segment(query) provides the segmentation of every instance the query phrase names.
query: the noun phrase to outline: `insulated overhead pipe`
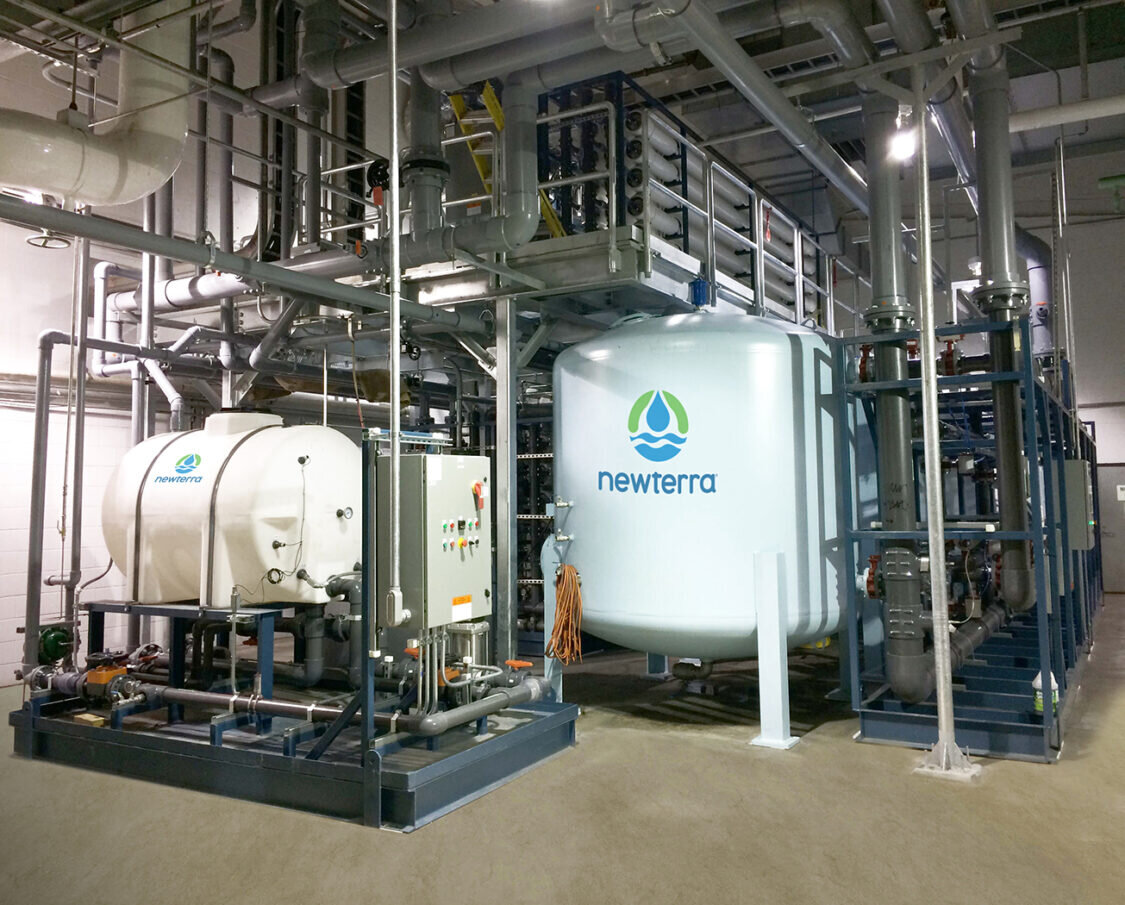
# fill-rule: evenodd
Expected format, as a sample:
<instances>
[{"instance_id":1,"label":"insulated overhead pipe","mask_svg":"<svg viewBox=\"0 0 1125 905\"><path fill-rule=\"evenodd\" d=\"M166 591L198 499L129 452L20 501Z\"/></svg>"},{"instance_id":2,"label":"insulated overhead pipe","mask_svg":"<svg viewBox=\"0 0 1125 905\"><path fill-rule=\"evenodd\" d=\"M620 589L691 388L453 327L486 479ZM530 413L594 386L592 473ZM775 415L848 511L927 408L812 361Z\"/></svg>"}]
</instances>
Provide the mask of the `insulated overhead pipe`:
<instances>
[{"instance_id":1,"label":"insulated overhead pipe","mask_svg":"<svg viewBox=\"0 0 1125 905\"><path fill-rule=\"evenodd\" d=\"M10 109L0 110L0 184L18 186L98 207L130 203L147 196L167 182L182 160L187 134L189 104L187 80L133 53L122 55L119 64L119 109L123 114L107 132L96 134L76 125ZM139 48L183 66L188 65L190 22L185 16L139 35L132 43ZM127 30L185 8L189 0L166 0L125 17L122 26Z\"/></svg>"}]
</instances>

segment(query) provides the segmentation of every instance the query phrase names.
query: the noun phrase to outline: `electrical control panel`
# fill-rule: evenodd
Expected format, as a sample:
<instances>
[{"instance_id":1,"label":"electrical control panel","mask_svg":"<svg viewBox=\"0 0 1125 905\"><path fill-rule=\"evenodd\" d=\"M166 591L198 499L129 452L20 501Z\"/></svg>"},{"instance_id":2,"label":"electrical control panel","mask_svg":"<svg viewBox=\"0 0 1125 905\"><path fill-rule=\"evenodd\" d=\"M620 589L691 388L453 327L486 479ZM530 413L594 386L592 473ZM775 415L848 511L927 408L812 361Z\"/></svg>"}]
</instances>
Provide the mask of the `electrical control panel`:
<instances>
[{"instance_id":1,"label":"electrical control panel","mask_svg":"<svg viewBox=\"0 0 1125 905\"><path fill-rule=\"evenodd\" d=\"M1095 540L1095 526L1093 492L1090 463L1081 459L1070 459L1065 462L1065 486L1067 506L1066 516L1068 537L1071 549L1076 550L1089 550L1093 548Z\"/></svg>"},{"instance_id":2,"label":"electrical control panel","mask_svg":"<svg viewBox=\"0 0 1125 905\"><path fill-rule=\"evenodd\" d=\"M492 570L490 461L487 457L431 454L411 454L401 456L401 563L400 576L404 607L413 614L403 628L421 630L465 621L492 614ZM390 459L384 455L376 461L376 494L379 517L376 528L378 601L385 599L389 585L390 493L386 491L390 478Z\"/></svg>"}]
</instances>

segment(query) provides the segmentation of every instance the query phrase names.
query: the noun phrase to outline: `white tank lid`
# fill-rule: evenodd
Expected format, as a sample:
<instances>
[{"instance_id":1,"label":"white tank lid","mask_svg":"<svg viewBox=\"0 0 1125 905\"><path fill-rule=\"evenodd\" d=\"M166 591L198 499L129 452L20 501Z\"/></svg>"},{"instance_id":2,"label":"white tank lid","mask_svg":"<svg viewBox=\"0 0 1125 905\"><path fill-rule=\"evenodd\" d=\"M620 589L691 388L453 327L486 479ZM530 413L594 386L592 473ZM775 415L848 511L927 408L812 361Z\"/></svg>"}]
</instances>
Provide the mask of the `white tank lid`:
<instances>
[{"instance_id":1,"label":"white tank lid","mask_svg":"<svg viewBox=\"0 0 1125 905\"><path fill-rule=\"evenodd\" d=\"M206 433L214 435L227 435L249 431L261 427L272 425L280 425L284 422L281 416L267 413L220 412L211 415L205 420L204 429Z\"/></svg>"}]
</instances>

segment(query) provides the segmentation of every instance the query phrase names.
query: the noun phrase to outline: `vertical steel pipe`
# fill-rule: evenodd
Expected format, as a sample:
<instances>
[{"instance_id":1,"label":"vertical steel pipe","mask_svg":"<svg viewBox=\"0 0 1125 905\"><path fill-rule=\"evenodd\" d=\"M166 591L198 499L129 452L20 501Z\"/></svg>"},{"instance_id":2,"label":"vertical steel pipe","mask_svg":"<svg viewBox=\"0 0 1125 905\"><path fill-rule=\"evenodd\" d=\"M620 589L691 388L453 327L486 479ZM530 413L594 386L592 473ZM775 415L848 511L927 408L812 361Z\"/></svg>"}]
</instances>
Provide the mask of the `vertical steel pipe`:
<instances>
[{"instance_id":1,"label":"vertical steel pipe","mask_svg":"<svg viewBox=\"0 0 1125 905\"><path fill-rule=\"evenodd\" d=\"M78 638L76 610L77 587L81 578L82 552L85 435L86 417L86 403L88 306L91 268L89 239L79 237L75 243L75 260L74 303L77 311L75 345L77 364L75 375L73 449L71 483L71 509L68 541L70 565L64 592L64 621L72 632L72 637ZM63 664L68 668L73 666L75 650L71 649L67 653Z\"/></svg>"},{"instance_id":2,"label":"vertical steel pipe","mask_svg":"<svg viewBox=\"0 0 1125 905\"><path fill-rule=\"evenodd\" d=\"M862 101L868 177L872 298L864 317L869 329L877 333L906 331L913 325L916 312L908 296L901 236L901 164L890 155L891 141L897 127L898 102L882 94L866 93ZM896 694L908 701L924 700L931 690L927 679L931 660L925 653L925 634L922 616L922 585L916 544L909 541L889 541L882 544L880 566L886 635L886 666L888 678ZM916 494L913 463L913 418L909 391L904 388L881 390L875 398L880 515L883 530L912 531L917 529ZM875 380L903 383L909 376L906 339L875 345Z\"/></svg>"}]
</instances>

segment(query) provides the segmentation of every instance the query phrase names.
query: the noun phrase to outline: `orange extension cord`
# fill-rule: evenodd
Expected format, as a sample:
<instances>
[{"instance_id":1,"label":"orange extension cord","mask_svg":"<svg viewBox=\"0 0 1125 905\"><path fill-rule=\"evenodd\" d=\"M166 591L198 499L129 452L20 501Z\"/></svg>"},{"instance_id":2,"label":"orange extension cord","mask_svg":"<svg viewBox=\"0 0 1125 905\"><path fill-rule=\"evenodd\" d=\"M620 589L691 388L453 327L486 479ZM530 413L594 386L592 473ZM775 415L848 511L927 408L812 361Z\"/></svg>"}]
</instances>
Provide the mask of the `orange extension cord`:
<instances>
[{"instance_id":1,"label":"orange extension cord","mask_svg":"<svg viewBox=\"0 0 1125 905\"><path fill-rule=\"evenodd\" d=\"M558 660L564 665L568 665L575 660L582 661L581 640L582 602L578 571L571 565L564 564L558 568L556 580L556 605L554 625L550 640L546 650L546 656Z\"/></svg>"}]
</instances>

